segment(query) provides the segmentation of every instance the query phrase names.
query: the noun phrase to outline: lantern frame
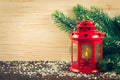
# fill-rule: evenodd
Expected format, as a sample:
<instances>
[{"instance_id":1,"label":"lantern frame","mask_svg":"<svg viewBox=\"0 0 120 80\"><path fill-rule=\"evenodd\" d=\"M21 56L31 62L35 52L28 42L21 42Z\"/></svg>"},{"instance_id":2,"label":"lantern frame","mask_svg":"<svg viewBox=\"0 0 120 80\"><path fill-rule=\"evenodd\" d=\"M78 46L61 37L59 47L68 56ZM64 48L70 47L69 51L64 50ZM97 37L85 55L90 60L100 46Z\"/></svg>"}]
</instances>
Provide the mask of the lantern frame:
<instances>
[{"instance_id":1,"label":"lantern frame","mask_svg":"<svg viewBox=\"0 0 120 80\"><path fill-rule=\"evenodd\" d=\"M103 42L104 34L100 31L94 30L96 26L95 25L94 23L88 20L84 20L86 21L81 21L81 22L77 24L78 29L74 31L70 34L71 42L71 65L69 69L70 69L70 71L76 72L91 73L95 73L100 71L97 67L97 63L102 60L102 56L103 56L102 54L103 50L102 52ZM89 56L88 56L85 58L81 57L86 53L82 53L84 52L82 49L82 45L91 45L92 48L91 49L87 48L88 50L87 55L89 55ZM73 54L74 50L73 49L73 45L74 43L77 47L77 61L74 62L74 56L72 56L76 53ZM97 45L99 45L100 50L97 54ZM90 50L91 52L91 58L89 59L90 55ZM96 59L99 57L99 60ZM98 54L99 52L99 56Z\"/></svg>"}]
</instances>

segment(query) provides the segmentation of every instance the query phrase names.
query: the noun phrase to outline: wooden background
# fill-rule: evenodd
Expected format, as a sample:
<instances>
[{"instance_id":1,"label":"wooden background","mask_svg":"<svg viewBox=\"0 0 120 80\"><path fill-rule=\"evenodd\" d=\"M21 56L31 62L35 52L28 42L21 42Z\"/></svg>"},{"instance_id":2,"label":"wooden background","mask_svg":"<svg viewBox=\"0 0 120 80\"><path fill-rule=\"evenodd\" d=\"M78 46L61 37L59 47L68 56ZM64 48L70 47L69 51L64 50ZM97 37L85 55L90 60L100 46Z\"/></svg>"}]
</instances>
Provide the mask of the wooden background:
<instances>
[{"instance_id":1,"label":"wooden background","mask_svg":"<svg viewBox=\"0 0 120 80\"><path fill-rule=\"evenodd\" d=\"M60 10L66 14L66 15L70 15L72 14L71 11L72 7L76 5L76 4L80 4L88 8L90 8L90 6L96 6L104 10L105 11L112 17L120 14L120 0L0 0L0 60L70 60L70 41L67 33L64 32L58 29L54 24L54 23L51 18L51 13L52 13L56 10Z\"/></svg>"}]
</instances>

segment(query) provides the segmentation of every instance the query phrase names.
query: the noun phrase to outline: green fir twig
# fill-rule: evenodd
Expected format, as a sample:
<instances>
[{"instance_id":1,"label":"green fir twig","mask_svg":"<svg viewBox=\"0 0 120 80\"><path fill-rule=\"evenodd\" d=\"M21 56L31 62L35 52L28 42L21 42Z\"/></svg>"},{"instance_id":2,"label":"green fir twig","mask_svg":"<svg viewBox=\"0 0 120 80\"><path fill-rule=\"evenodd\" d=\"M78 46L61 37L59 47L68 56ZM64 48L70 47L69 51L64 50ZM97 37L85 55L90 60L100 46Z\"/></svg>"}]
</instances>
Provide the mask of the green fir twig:
<instances>
[{"instance_id":1,"label":"green fir twig","mask_svg":"<svg viewBox=\"0 0 120 80\"><path fill-rule=\"evenodd\" d=\"M72 31L77 29L76 25L74 19L73 21L70 17L66 17L62 12L56 10L52 15L52 17L55 22L56 26L57 26L62 30L69 33L72 32Z\"/></svg>"}]
</instances>

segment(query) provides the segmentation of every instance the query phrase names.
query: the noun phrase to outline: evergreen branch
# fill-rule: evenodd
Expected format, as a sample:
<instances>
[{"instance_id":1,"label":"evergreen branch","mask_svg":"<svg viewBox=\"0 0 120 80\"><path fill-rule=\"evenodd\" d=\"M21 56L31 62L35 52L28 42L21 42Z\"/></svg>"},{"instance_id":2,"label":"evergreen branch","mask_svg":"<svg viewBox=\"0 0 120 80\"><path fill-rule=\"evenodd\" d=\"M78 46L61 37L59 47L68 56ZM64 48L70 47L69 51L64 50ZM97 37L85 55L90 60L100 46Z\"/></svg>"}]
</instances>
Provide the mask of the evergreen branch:
<instances>
[{"instance_id":1,"label":"evergreen branch","mask_svg":"<svg viewBox=\"0 0 120 80\"><path fill-rule=\"evenodd\" d=\"M74 19L73 21L70 17L66 17L62 12L56 10L52 15L54 21L57 27L58 26L61 30L65 30L63 31L70 33L72 31L77 29L76 25Z\"/></svg>"},{"instance_id":2,"label":"evergreen branch","mask_svg":"<svg viewBox=\"0 0 120 80\"><path fill-rule=\"evenodd\" d=\"M120 45L116 45L118 44L116 43L120 41L119 36L120 34L118 33L120 29L117 28L120 28L118 24L119 20L118 22L119 18L118 17L114 19L116 20L113 24L113 20L104 12L102 10L95 7L91 7L91 10L88 10L83 7L79 5L77 5L77 6L73 8L73 11L75 15L78 19L77 20L89 19L89 20L93 21L96 25L98 27L95 27L99 30L103 31L105 34L106 35L104 39L104 55L114 54L115 53L119 53L120 51Z\"/></svg>"},{"instance_id":3,"label":"evergreen branch","mask_svg":"<svg viewBox=\"0 0 120 80\"><path fill-rule=\"evenodd\" d=\"M73 7L73 11L76 17L77 21L80 21L89 19L89 16L88 15L89 11L85 8L82 6L78 4L77 6Z\"/></svg>"},{"instance_id":4,"label":"evergreen branch","mask_svg":"<svg viewBox=\"0 0 120 80\"><path fill-rule=\"evenodd\" d=\"M119 58L120 54L116 54L118 53L110 55L109 55L102 60L102 61L98 63L100 65L98 67L103 71L110 71L115 72L119 74L120 74L120 56Z\"/></svg>"},{"instance_id":5,"label":"evergreen branch","mask_svg":"<svg viewBox=\"0 0 120 80\"><path fill-rule=\"evenodd\" d=\"M103 52L104 56L107 56L111 54L120 53L120 47L119 42L120 44L119 40L120 41L118 38L106 37L105 36L104 41Z\"/></svg>"},{"instance_id":6,"label":"evergreen branch","mask_svg":"<svg viewBox=\"0 0 120 80\"><path fill-rule=\"evenodd\" d=\"M90 16L90 18L94 19L93 20L97 25L97 29L98 29L104 32L107 36L111 36L115 34L112 32L111 25L108 24L111 23L111 20L109 16L100 9L99 9L95 7L91 7Z\"/></svg>"},{"instance_id":7,"label":"evergreen branch","mask_svg":"<svg viewBox=\"0 0 120 80\"><path fill-rule=\"evenodd\" d=\"M102 10L95 7L91 7L91 10L87 10L87 9L80 5L78 5L74 7L73 10L74 13L78 22L79 19L79 21L84 20L90 20L94 22L97 26L97 29L102 31L106 34L105 35L113 37L113 36L116 37L120 34L115 34L119 32L117 30L115 30L116 31L118 32L115 32L114 33L114 28L113 25L114 25L111 18L104 12Z\"/></svg>"},{"instance_id":8,"label":"evergreen branch","mask_svg":"<svg viewBox=\"0 0 120 80\"><path fill-rule=\"evenodd\" d=\"M113 32L114 30L117 36L118 34L119 39L120 37L120 16L117 16L113 18Z\"/></svg>"}]
</instances>

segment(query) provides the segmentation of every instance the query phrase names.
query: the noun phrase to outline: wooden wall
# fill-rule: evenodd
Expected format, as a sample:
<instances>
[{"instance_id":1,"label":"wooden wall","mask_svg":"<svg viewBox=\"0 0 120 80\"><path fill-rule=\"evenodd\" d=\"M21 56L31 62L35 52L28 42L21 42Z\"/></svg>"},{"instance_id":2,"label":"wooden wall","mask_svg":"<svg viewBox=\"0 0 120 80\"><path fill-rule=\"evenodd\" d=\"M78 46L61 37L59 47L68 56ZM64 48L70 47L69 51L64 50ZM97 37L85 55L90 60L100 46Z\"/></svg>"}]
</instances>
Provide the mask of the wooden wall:
<instances>
[{"instance_id":1,"label":"wooden wall","mask_svg":"<svg viewBox=\"0 0 120 80\"><path fill-rule=\"evenodd\" d=\"M88 8L90 8L90 6L96 6L104 10L105 11L112 17L120 14L120 0L0 0L0 60L70 60L70 42L68 34L58 29L54 24L54 23L51 18L51 13L52 13L56 10L60 10L66 14L66 15L70 15L72 14L71 11L72 7L76 5L76 4L80 4Z\"/></svg>"}]
</instances>

